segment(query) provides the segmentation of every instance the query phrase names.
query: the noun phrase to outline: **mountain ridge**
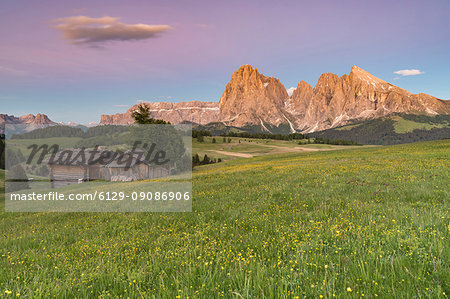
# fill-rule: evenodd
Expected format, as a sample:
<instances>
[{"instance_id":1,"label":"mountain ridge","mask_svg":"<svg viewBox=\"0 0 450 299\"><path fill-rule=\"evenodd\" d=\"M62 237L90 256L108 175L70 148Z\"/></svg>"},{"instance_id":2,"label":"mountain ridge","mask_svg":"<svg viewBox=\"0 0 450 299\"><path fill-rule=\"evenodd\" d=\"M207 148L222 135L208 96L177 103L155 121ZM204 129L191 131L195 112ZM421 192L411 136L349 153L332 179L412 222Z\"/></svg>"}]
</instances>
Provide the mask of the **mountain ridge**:
<instances>
[{"instance_id":1,"label":"mountain ridge","mask_svg":"<svg viewBox=\"0 0 450 299\"><path fill-rule=\"evenodd\" d=\"M206 124L215 121L217 117L219 109L219 103L213 102L190 101L188 102L183 102L173 103L165 102L141 103L150 108L150 113L152 118L165 120L174 123L180 123L186 121L201 124ZM137 109L138 103L130 108L124 113L117 113L113 115L101 115L100 125L129 124L134 123L131 113Z\"/></svg>"},{"instance_id":2,"label":"mountain ridge","mask_svg":"<svg viewBox=\"0 0 450 299\"><path fill-rule=\"evenodd\" d=\"M38 113L36 115L30 114L25 115L17 117L13 115L4 114L0 114L0 125L7 124L14 124L35 125L56 125L56 123L50 120L48 116L44 114Z\"/></svg>"},{"instance_id":3,"label":"mountain ridge","mask_svg":"<svg viewBox=\"0 0 450 299\"><path fill-rule=\"evenodd\" d=\"M143 103L151 108L152 117L176 123L186 121L204 125L210 122L221 122L228 126L240 127L251 126L260 126L262 131L270 132L269 127L284 125L289 126L291 132L298 131L308 133L341 126L354 121L377 118L394 113L405 113L435 115L450 113L450 102L423 93L413 94L406 90L385 81L356 66L352 67L350 73L341 76L331 73L324 73L318 79L314 87L304 81L300 81L290 97L286 88L277 78L265 76L250 65L243 65L233 73L230 80L226 85L218 103L197 101L174 103L161 102L157 103ZM100 124L123 124L132 122L131 113L136 104L125 113L112 115L102 115ZM190 103L190 111L185 103ZM206 107L212 111L205 111ZM170 109L164 109L167 105Z\"/></svg>"},{"instance_id":4,"label":"mountain ridge","mask_svg":"<svg viewBox=\"0 0 450 299\"><path fill-rule=\"evenodd\" d=\"M436 140L450 138L450 115L438 115L434 116L407 114L401 113L394 113L389 115L378 118L354 122L348 125L324 130L307 134L311 137L316 138L316 137L333 140L342 139L351 141L362 144L387 145Z\"/></svg>"}]
</instances>

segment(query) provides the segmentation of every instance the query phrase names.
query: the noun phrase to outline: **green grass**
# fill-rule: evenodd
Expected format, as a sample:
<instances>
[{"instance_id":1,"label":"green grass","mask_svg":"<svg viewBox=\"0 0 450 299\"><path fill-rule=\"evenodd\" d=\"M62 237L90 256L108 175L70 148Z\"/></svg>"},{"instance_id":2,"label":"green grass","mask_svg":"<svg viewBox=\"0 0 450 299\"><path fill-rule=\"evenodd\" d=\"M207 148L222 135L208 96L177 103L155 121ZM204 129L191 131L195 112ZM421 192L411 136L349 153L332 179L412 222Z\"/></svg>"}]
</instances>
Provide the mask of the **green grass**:
<instances>
[{"instance_id":1,"label":"green grass","mask_svg":"<svg viewBox=\"0 0 450 299\"><path fill-rule=\"evenodd\" d=\"M196 153L202 156L206 154L210 157L215 158L220 158L223 160L229 160L236 159L239 157L221 154L214 151L221 151L238 153L259 154L266 154L274 150L272 147L268 147L267 145L272 145L287 146L288 142L276 141L272 141L255 139L233 138L230 143L224 142L222 137L215 137L217 143L212 143L212 137L205 137L204 142L199 142L195 139L193 139L192 144L194 154ZM291 142L289 142L295 146L298 144Z\"/></svg>"},{"instance_id":2,"label":"green grass","mask_svg":"<svg viewBox=\"0 0 450 299\"><path fill-rule=\"evenodd\" d=\"M15 145L22 149L26 149L29 145L34 143L38 145L47 144L50 146L54 144L58 144L60 148L69 148L73 147L76 143L80 141L82 138L74 137L53 137L55 138L51 138L29 139L11 139L7 141L8 145L8 146L13 145Z\"/></svg>"},{"instance_id":3,"label":"green grass","mask_svg":"<svg viewBox=\"0 0 450 299\"><path fill-rule=\"evenodd\" d=\"M246 138L232 138L231 143L223 142L223 137L215 137L217 143L212 143L212 137L205 137L204 142L199 142L195 139L192 140L192 151L202 157L206 154L210 157L215 158L220 158L224 161L238 159L239 157L218 153L215 151L222 151L236 153L250 154L255 156L279 153L285 151L290 151L294 148L303 147L301 148L324 149L348 149L355 148L352 146L339 146L323 144L297 144L300 142L308 142L305 140L293 140L289 141L281 140L254 139Z\"/></svg>"},{"instance_id":4,"label":"green grass","mask_svg":"<svg viewBox=\"0 0 450 299\"><path fill-rule=\"evenodd\" d=\"M396 133L405 133L414 131L415 129L424 130L429 130L433 128L440 128L449 127L449 126L448 122L445 126L445 124L426 123L418 122L410 120L407 120L399 116L395 116L391 118L395 120L394 125L394 129Z\"/></svg>"},{"instance_id":5,"label":"green grass","mask_svg":"<svg viewBox=\"0 0 450 299\"><path fill-rule=\"evenodd\" d=\"M329 151L259 156L251 159L239 159L196 168L193 175L194 199L192 213L0 213L0 288L2 295L36 297L74 297L213 298L223 296L232 298L317 297L341 297L428 298L446 298L450 292L449 205L450 140L395 146L351 149L344 151Z\"/></svg>"},{"instance_id":6,"label":"green grass","mask_svg":"<svg viewBox=\"0 0 450 299\"><path fill-rule=\"evenodd\" d=\"M336 130L338 130L347 131L357 127L361 125L362 124L356 124L352 125L347 125L340 127L336 128Z\"/></svg>"},{"instance_id":7,"label":"green grass","mask_svg":"<svg viewBox=\"0 0 450 299\"><path fill-rule=\"evenodd\" d=\"M353 141L362 144L385 145L410 143L415 142L420 142L450 138L450 115L438 115L432 116L424 114L412 114L397 113L383 117L371 119L340 127L324 130L325 131L311 133L309 137L319 137L334 140L340 139Z\"/></svg>"},{"instance_id":8,"label":"green grass","mask_svg":"<svg viewBox=\"0 0 450 299\"><path fill-rule=\"evenodd\" d=\"M405 119L400 116L393 116L389 117L394 121L394 127L395 133L401 134L411 132L416 129L423 130L429 130L433 128L442 128L448 126L448 124L446 125L438 123L430 123L418 122L410 120ZM346 125L335 129L341 131L347 131L362 125L360 124L356 124L352 125Z\"/></svg>"},{"instance_id":9,"label":"green grass","mask_svg":"<svg viewBox=\"0 0 450 299\"><path fill-rule=\"evenodd\" d=\"M33 144L40 146L46 144L50 147L56 143L60 148L72 148L83 138L73 137L55 137L53 138L29 139L10 139L6 141L8 148L15 148L21 151L21 152L27 159L31 150L27 148ZM37 162L34 158L33 163Z\"/></svg>"}]
</instances>

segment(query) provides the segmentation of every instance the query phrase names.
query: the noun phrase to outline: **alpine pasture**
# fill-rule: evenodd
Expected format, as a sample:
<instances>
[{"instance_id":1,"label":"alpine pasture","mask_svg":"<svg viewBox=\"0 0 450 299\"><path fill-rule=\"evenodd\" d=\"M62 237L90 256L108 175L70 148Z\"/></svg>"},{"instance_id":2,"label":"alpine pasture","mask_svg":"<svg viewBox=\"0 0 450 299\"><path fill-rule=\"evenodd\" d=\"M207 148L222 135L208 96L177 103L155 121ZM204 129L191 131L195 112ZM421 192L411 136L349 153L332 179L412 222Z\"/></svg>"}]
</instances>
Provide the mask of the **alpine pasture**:
<instances>
[{"instance_id":1,"label":"alpine pasture","mask_svg":"<svg viewBox=\"0 0 450 299\"><path fill-rule=\"evenodd\" d=\"M450 140L382 147L356 147L348 150L291 152L237 159L195 168L193 175L193 213L5 213L3 207L0 213L0 295L7 297L124 298L242 298L349 297L446 298L450 292L449 199Z\"/></svg>"}]
</instances>

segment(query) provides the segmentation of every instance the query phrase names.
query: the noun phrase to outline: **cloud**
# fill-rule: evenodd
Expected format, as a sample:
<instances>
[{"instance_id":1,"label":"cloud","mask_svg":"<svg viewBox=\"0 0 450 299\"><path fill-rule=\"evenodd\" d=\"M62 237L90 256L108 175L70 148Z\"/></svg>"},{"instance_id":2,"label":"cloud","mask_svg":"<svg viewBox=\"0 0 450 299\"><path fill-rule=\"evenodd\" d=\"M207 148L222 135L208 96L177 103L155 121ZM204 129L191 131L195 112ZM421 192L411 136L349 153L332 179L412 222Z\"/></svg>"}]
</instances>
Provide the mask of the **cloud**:
<instances>
[{"instance_id":1,"label":"cloud","mask_svg":"<svg viewBox=\"0 0 450 299\"><path fill-rule=\"evenodd\" d=\"M87 44L95 46L112 41L120 41L141 40L158 37L162 33L173 28L168 25L127 24L119 22L119 18L107 16L99 18L93 18L85 16L71 16L73 17L60 18L53 21L59 23L55 28L61 30L65 39L69 40L72 44Z\"/></svg>"},{"instance_id":2,"label":"cloud","mask_svg":"<svg viewBox=\"0 0 450 299\"><path fill-rule=\"evenodd\" d=\"M403 69L405 70L400 70L393 72L396 74L403 76L411 76L423 74L425 73L417 69Z\"/></svg>"},{"instance_id":3,"label":"cloud","mask_svg":"<svg viewBox=\"0 0 450 299\"><path fill-rule=\"evenodd\" d=\"M296 89L296 87L289 87L291 88L287 89L287 92L289 96L292 96L293 93Z\"/></svg>"},{"instance_id":4,"label":"cloud","mask_svg":"<svg viewBox=\"0 0 450 299\"><path fill-rule=\"evenodd\" d=\"M120 104L116 105L112 105L115 107L123 108L127 108L131 106L129 105L125 105Z\"/></svg>"}]
</instances>

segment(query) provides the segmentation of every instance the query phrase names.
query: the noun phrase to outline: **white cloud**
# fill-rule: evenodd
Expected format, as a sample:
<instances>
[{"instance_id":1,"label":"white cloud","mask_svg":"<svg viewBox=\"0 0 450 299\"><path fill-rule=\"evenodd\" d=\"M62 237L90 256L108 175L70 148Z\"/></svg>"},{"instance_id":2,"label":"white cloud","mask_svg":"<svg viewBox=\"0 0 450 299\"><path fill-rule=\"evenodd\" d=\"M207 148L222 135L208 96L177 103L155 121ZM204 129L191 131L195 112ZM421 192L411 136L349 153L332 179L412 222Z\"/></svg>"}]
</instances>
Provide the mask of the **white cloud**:
<instances>
[{"instance_id":1,"label":"white cloud","mask_svg":"<svg viewBox=\"0 0 450 299\"><path fill-rule=\"evenodd\" d=\"M403 76L411 76L423 74L425 73L417 69L403 69L405 70L400 70L393 72L396 74Z\"/></svg>"},{"instance_id":2,"label":"white cloud","mask_svg":"<svg viewBox=\"0 0 450 299\"><path fill-rule=\"evenodd\" d=\"M113 41L119 41L140 40L158 37L162 33L168 30L172 29L172 27L168 25L127 24L119 22L119 18L107 16L99 18L93 18L85 16L74 16L72 17L60 18L53 21L61 24L55 26L55 28L61 30L65 39L69 40L72 44L83 44L98 45L102 43Z\"/></svg>"},{"instance_id":3,"label":"white cloud","mask_svg":"<svg viewBox=\"0 0 450 299\"><path fill-rule=\"evenodd\" d=\"M291 88L287 89L287 92L289 96L292 96L293 93L296 89L296 87L289 87Z\"/></svg>"},{"instance_id":4,"label":"white cloud","mask_svg":"<svg viewBox=\"0 0 450 299\"><path fill-rule=\"evenodd\" d=\"M115 107L123 108L127 108L131 106L127 105L117 104L119 105L112 105Z\"/></svg>"}]
</instances>

